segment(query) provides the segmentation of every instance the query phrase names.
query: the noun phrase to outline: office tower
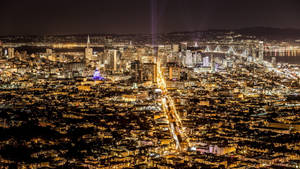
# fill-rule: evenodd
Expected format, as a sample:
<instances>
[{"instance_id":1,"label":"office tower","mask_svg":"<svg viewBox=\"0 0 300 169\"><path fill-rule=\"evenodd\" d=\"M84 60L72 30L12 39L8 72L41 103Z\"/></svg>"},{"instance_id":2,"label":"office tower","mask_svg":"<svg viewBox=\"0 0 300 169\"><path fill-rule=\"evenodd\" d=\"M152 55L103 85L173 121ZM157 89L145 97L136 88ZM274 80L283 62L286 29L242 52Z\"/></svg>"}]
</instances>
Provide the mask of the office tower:
<instances>
[{"instance_id":1,"label":"office tower","mask_svg":"<svg viewBox=\"0 0 300 169\"><path fill-rule=\"evenodd\" d=\"M202 55L199 53L197 53L196 56L196 64L200 64L198 63L202 62Z\"/></svg>"},{"instance_id":2,"label":"office tower","mask_svg":"<svg viewBox=\"0 0 300 169\"><path fill-rule=\"evenodd\" d=\"M46 54L48 55L52 55L53 54L53 50L48 48L46 50Z\"/></svg>"},{"instance_id":3,"label":"office tower","mask_svg":"<svg viewBox=\"0 0 300 169\"><path fill-rule=\"evenodd\" d=\"M233 68L233 62L230 60L226 60L226 67L229 68Z\"/></svg>"},{"instance_id":4,"label":"office tower","mask_svg":"<svg viewBox=\"0 0 300 169\"><path fill-rule=\"evenodd\" d=\"M135 82L141 82L143 81L142 70L142 65L140 61L138 60L136 60L132 62L131 65L131 69L133 73L132 74L133 78Z\"/></svg>"},{"instance_id":5,"label":"office tower","mask_svg":"<svg viewBox=\"0 0 300 169\"><path fill-rule=\"evenodd\" d=\"M8 58L14 58L14 48L8 48Z\"/></svg>"},{"instance_id":6,"label":"office tower","mask_svg":"<svg viewBox=\"0 0 300 169\"><path fill-rule=\"evenodd\" d=\"M187 42L183 42L179 44L181 45L180 46L181 52L185 52L187 49Z\"/></svg>"},{"instance_id":7,"label":"office tower","mask_svg":"<svg viewBox=\"0 0 300 169\"><path fill-rule=\"evenodd\" d=\"M199 47L198 42L194 42L194 47L197 48Z\"/></svg>"},{"instance_id":8,"label":"office tower","mask_svg":"<svg viewBox=\"0 0 300 169\"><path fill-rule=\"evenodd\" d=\"M203 58L203 67L209 67L210 65L209 56L207 56Z\"/></svg>"},{"instance_id":9,"label":"office tower","mask_svg":"<svg viewBox=\"0 0 300 169\"><path fill-rule=\"evenodd\" d=\"M213 54L211 57L211 72L215 72L215 60Z\"/></svg>"},{"instance_id":10,"label":"office tower","mask_svg":"<svg viewBox=\"0 0 300 169\"><path fill-rule=\"evenodd\" d=\"M155 83L156 82L157 74L157 64L155 63L145 63L143 64L142 73L143 71L142 76L143 80L147 81L151 81Z\"/></svg>"},{"instance_id":11,"label":"office tower","mask_svg":"<svg viewBox=\"0 0 300 169\"><path fill-rule=\"evenodd\" d=\"M183 64L188 67L193 67L193 56L191 51L189 50L187 50L186 53L185 57L184 62Z\"/></svg>"},{"instance_id":12,"label":"office tower","mask_svg":"<svg viewBox=\"0 0 300 169\"><path fill-rule=\"evenodd\" d=\"M153 83L156 83L157 82L158 72L158 66L161 66L157 64L159 63L157 62L161 63L160 59L158 58L159 54L159 51L158 46L155 46L153 52L154 52L153 54L154 58L153 71L153 80L152 78Z\"/></svg>"},{"instance_id":13,"label":"office tower","mask_svg":"<svg viewBox=\"0 0 300 169\"><path fill-rule=\"evenodd\" d=\"M93 55L93 50L94 49L90 48L90 38L88 35L87 41L87 45L85 49L85 57L84 61L86 59L91 60Z\"/></svg>"},{"instance_id":14,"label":"office tower","mask_svg":"<svg viewBox=\"0 0 300 169\"><path fill-rule=\"evenodd\" d=\"M263 41L260 41L259 44L259 60L262 61L263 61L264 57L264 46Z\"/></svg>"},{"instance_id":15,"label":"office tower","mask_svg":"<svg viewBox=\"0 0 300 169\"><path fill-rule=\"evenodd\" d=\"M251 54L252 53L253 60L257 57L256 50L254 46L252 48Z\"/></svg>"},{"instance_id":16,"label":"office tower","mask_svg":"<svg viewBox=\"0 0 300 169\"><path fill-rule=\"evenodd\" d=\"M179 45L177 44L173 44L172 47L172 51L175 52L179 52Z\"/></svg>"},{"instance_id":17,"label":"office tower","mask_svg":"<svg viewBox=\"0 0 300 169\"><path fill-rule=\"evenodd\" d=\"M168 79L171 80L178 80L180 79L181 71L180 67L175 63L168 63L167 68L168 66Z\"/></svg>"},{"instance_id":18,"label":"office tower","mask_svg":"<svg viewBox=\"0 0 300 169\"><path fill-rule=\"evenodd\" d=\"M46 56L48 59L48 60L52 61L56 61L56 57L54 56L53 55L53 50L48 48L47 50L46 48Z\"/></svg>"},{"instance_id":19,"label":"office tower","mask_svg":"<svg viewBox=\"0 0 300 169\"><path fill-rule=\"evenodd\" d=\"M195 52L192 54L193 65L194 67L197 63L197 52Z\"/></svg>"},{"instance_id":20,"label":"office tower","mask_svg":"<svg viewBox=\"0 0 300 169\"><path fill-rule=\"evenodd\" d=\"M155 83L157 82L157 78L158 74L157 76L158 72L157 73L158 69L157 66L159 65L156 63L154 63L153 68L154 69L153 72L153 79L151 80Z\"/></svg>"},{"instance_id":21,"label":"office tower","mask_svg":"<svg viewBox=\"0 0 300 169\"><path fill-rule=\"evenodd\" d=\"M276 66L277 62L276 64L276 57L272 57L272 65L275 66Z\"/></svg>"},{"instance_id":22,"label":"office tower","mask_svg":"<svg viewBox=\"0 0 300 169\"><path fill-rule=\"evenodd\" d=\"M112 71L115 72L117 71L117 64L118 60L117 55L117 50L115 49L111 49L113 50L109 50L108 53L109 59L108 57L109 61L109 66Z\"/></svg>"},{"instance_id":23,"label":"office tower","mask_svg":"<svg viewBox=\"0 0 300 169\"><path fill-rule=\"evenodd\" d=\"M247 55L247 62L253 62L253 57L249 55L248 57Z\"/></svg>"}]
</instances>

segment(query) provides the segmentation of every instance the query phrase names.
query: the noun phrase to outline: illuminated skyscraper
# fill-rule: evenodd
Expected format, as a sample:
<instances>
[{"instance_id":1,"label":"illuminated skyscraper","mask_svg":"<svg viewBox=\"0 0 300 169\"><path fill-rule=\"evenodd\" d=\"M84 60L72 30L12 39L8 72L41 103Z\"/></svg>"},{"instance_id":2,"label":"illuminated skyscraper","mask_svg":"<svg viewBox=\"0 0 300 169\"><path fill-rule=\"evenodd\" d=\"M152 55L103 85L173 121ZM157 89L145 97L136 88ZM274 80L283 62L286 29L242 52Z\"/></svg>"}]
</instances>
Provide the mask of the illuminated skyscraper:
<instances>
[{"instance_id":1,"label":"illuminated skyscraper","mask_svg":"<svg viewBox=\"0 0 300 169\"><path fill-rule=\"evenodd\" d=\"M85 59L91 60L93 55L93 50L94 49L90 48L90 37L88 36L87 42L87 46L85 50Z\"/></svg>"},{"instance_id":2,"label":"illuminated skyscraper","mask_svg":"<svg viewBox=\"0 0 300 169\"><path fill-rule=\"evenodd\" d=\"M188 67L192 67L193 65L193 56L191 51L189 49L188 51L187 49L186 54L184 61L184 65Z\"/></svg>"},{"instance_id":3,"label":"illuminated skyscraper","mask_svg":"<svg viewBox=\"0 0 300 169\"><path fill-rule=\"evenodd\" d=\"M254 60L257 56L256 52L256 48L254 46L250 49L252 49L251 53L253 57Z\"/></svg>"},{"instance_id":4,"label":"illuminated skyscraper","mask_svg":"<svg viewBox=\"0 0 300 169\"><path fill-rule=\"evenodd\" d=\"M276 64L276 57L272 57L272 65L275 66L276 66L277 62Z\"/></svg>"},{"instance_id":5,"label":"illuminated skyscraper","mask_svg":"<svg viewBox=\"0 0 300 169\"><path fill-rule=\"evenodd\" d=\"M199 47L198 43L196 42L195 41L194 46L195 48Z\"/></svg>"},{"instance_id":6,"label":"illuminated skyscraper","mask_svg":"<svg viewBox=\"0 0 300 169\"><path fill-rule=\"evenodd\" d=\"M253 57L249 55L248 57L247 55L247 62L253 62Z\"/></svg>"},{"instance_id":7,"label":"illuminated skyscraper","mask_svg":"<svg viewBox=\"0 0 300 169\"><path fill-rule=\"evenodd\" d=\"M132 62L131 65L132 75L134 79L135 82L141 82L143 81L142 70L143 69L142 66L143 66L139 60L136 60Z\"/></svg>"},{"instance_id":8,"label":"illuminated skyscraper","mask_svg":"<svg viewBox=\"0 0 300 169\"><path fill-rule=\"evenodd\" d=\"M168 63L167 68L168 66L168 79L171 80L178 80L180 79L181 71L180 67L175 63Z\"/></svg>"},{"instance_id":9,"label":"illuminated skyscraper","mask_svg":"<svg viewBox=\"0 0 300 169\"><path fill-rule=\"evenodd\" d=\"M259 44L259 60L262 61L263 61L264 57L264 46L263 41L260 41Z\"/></svg>"},{"instance_id":10,"label":"illuminated skyscraper","mask_svg":"<svg viewBox=\"0 0 300 169\"><path fill-rule=\"evenodd\" d=\"M52 55L53 51L53 50L48 48L47 50L46 48L46 54L48 55Z\"/></svg>"},{"instance_id":11,"label":"illuminated skyscraper","mask_svg":"<svg viewBox=\"0 0 300 169\"><path fill-rule=\"evenodd\" d=\"M203 67L209 67L210 65L209 56L207 56L203 58Z\"/></svg>"},{"instance_id":12,"label":"illuminated skyscraper","mask_svg":"<svg viewBox=\"0 0 300 169\"><path fill-rule=\"evenodd\" d=\"M199 53L197 53L196 58L196 64L200 64L198 63L202 62L202 55Z\"/></svg>"},{"instance_id":13,"label":"illuminated skyscraper","mask_svg":"<svg viewBox=\"0 0 300 169\"><path fill-rule=\"evenodd\" d=\"M179 45L177 44L173 44L172 47L173 52L179 52Z\"/></svg>"},{"instance_id":14,"label":"illuminated skyscraper","mask_svg":"<svg viewBox=\"0 0 300 169\"><path fill-rule=\"evenodd\" d=\"M8 58L14 58L14 48L8 48Z\"/></svg>"},{"instance_id":15,"label":"illuminated skyscraper","mask_svg":"<svg viewBox=\"0 0 300 169\"><path fill-rule=\"evenodd\" d=\"M117 70L117 62L118 62L117 58L118 60L117 55L117 50L115 49L109 50L109 54L108 52L109 58L109 62L110 60L109 65L113 72L116 72Z\"/></svg>"},{"instance_id":16,"label":"illuminated skyscraper","mask_svg":"<svg viewBox=\"0 0 300 169\"><path fill-rule=\"evenodd\" d=\"M215 60L213 54L211 57L211 72L215 72Z\"/></svg>"},{"instance_id":17,"label":"illuminated skyscraper","mask_svg":"<svg viewBox=\"0 0 300 169\"><path fill-rule=\"evenodd\" d=\"M183 42L179 44L181 45L180 46L181 52L185 52L187 49L187 42Z\"/></svg>"}]
</instances>

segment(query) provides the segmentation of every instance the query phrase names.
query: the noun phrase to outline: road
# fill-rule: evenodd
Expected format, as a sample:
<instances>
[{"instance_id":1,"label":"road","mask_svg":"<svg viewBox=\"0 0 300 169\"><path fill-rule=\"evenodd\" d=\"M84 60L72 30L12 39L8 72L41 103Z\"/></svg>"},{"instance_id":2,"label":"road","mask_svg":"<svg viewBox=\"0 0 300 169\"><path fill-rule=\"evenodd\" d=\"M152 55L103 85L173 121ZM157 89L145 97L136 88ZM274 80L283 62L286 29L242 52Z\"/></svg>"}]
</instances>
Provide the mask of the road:
<instances>
[{"instance_id":1,"label":"road","mask_svg":"<svg viewBox=\"0 0 300 169\"><path fill-rule=\"evenodd\" d=\"M184 127L183 127L181 118L178 114L176 108L173 98L169 95L164 77L162 72L161 69L160 61L158 59L157 64L157 85L162 91L162 105L164 113L166 116L169 122L169 128L172 136L176 144L176 150L181 151L186 149L187 147L186 146L190 147L190 144L189 139L185 133Z\"/></svg>"}]
</instances>

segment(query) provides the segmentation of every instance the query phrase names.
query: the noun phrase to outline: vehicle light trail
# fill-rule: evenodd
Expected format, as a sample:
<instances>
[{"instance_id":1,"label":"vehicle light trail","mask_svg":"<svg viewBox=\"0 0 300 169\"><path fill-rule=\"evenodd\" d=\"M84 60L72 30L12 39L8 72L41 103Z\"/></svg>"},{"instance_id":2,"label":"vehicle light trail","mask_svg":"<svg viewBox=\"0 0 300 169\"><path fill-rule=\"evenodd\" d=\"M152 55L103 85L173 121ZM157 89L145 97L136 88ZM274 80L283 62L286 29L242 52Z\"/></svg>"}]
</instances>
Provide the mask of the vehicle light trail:
<instances>
[{"instance_id":1,"label":"vehicle light trail","mask_svg":"<svg viewBox=\"0 0 300 169\"><path fill-rule=\"evenodd\" d=\"M182 144L183 142L187 143L188 146L190 146L189 138L186 135L182 124L182 120L178 114L175 106L174 101L171 96L168 95L168 91L166 85L166 83L160 68L161 67L159 58L157 61L157 85L162 91L163 98L162 100L162 104L163 110L167 117L169 122L169 126L171 134L176 144L176 149L180 151L183 150ZM179 135L181 139L179 141Z\"/></svg>"}]
</instances>

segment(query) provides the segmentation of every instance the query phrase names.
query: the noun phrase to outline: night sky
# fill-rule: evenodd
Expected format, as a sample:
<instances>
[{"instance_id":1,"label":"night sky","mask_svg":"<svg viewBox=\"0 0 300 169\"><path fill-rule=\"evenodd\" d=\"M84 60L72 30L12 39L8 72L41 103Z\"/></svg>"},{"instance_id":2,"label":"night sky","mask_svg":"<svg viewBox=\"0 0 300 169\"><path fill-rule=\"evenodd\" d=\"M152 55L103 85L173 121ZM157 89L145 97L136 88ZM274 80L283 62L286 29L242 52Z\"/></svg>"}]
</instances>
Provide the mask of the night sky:
<instances>
[{"instance_id":1,"label":"night sky","mask_svg":"<svg viewBox=\"0 0 300 169\"><path fill-rule=\"evenodd\" d=\"M85 33L151 33L152 27L152 0L83 0L79 1L75 0L10 0L8 1L2 1L0 7L0 35L29 34L62 34ZM300 0L159 0L157 11L157 16L158 32L187 31L213 29L233 29L237 28L258 26L288 28L300 28Z\"/></svg>"}]
</instances>

